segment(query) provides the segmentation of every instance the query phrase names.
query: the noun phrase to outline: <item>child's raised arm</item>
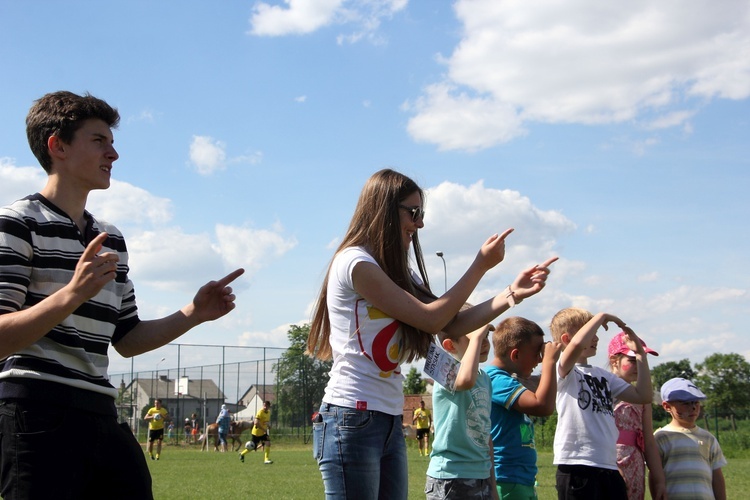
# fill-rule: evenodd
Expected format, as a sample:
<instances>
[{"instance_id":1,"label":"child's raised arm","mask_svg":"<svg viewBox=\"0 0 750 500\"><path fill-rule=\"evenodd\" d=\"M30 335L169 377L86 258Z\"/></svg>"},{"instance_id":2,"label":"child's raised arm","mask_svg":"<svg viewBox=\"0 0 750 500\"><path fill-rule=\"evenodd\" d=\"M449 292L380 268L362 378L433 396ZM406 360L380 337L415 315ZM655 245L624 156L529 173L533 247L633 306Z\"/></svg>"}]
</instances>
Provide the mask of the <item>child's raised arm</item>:
<instances>
[{"instance_id":1,"label":"child's raised arm","mask_svg":"<svg viewBox=\"0 0 750 500\"><path fill-rule=\"evenodd\" d=\"M555 373L555 367L560 355L562 344L559 342L547 342L544 346L541 375L539 384L535 392L529 390L523 391L514 403L512 407L517 411L534 416L550 416L555 409L557 384Z\"/></svg>"},{"instance_id":2,"label":"child's raised arm","mask_svg":"<svg viewBox=\"0 0 750 500\"><path fill-rule=\"evenodd\" d=\"M468 346L461 360L460 367L456 379L454 387L457 391L470 389L475 385L478 375L480 355L483 341L489 333L491 325L485 325L484 327L473 331L465 336L470 340Z\"/></svg>"},{"instance_id":3,"label":"child's raised arm","mask_svg":"<svg viewBox=\"0 0 750 500\"><path fill-rule=\"evenodd\" d=\"M574 366L586 348L590 346L591 342L599 327L603 327L607 331L607 323L613 322L623 329L627 327L622 320L615 316L607 313L598 313L591 318L587 323L576 332L567 332L563 333L563 343L568 342L560 357L559 370L559 375L563 377L567 376ZM567 334L569 340L564 339Z\"/></svg>"},{"instance_id":4,"label":"child's raised arm","mask_svg":"<svg viewBox=\"0 0 750 500\"><path fill-rule=\"evenodd\" d=\"M647 360L647 356L639 339L632 329L626 326L622 325L623 330L628 336L626 344L635 354L637 366L637 378L635 386L630 386L617 397L624 401L635 404L649 404L652 402L653 394L650 372Z\"/></svg>"}]
</instances>

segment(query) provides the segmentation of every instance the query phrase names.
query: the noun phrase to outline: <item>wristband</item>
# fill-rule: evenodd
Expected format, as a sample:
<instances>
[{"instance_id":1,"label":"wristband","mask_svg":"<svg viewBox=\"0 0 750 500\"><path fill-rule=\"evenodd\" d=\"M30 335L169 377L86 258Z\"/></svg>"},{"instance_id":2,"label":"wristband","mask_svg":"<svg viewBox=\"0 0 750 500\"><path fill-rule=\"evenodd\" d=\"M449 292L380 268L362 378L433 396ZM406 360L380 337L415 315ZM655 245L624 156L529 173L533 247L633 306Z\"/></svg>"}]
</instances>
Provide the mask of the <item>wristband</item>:
<instances>
[{"instance_id":1,"label":"wristband","mask_svg":"<svg viewBox=\"0 0 750 500\"><path fill-rule=\"evenodd\" d=\"M520 299L516 298L515 293L511 288L511 285L507 285L509 286L505 289L505 296L509 303L511 308L515 307L517 304L521 303L523 299Z\"/></svg>"}]
</instances>

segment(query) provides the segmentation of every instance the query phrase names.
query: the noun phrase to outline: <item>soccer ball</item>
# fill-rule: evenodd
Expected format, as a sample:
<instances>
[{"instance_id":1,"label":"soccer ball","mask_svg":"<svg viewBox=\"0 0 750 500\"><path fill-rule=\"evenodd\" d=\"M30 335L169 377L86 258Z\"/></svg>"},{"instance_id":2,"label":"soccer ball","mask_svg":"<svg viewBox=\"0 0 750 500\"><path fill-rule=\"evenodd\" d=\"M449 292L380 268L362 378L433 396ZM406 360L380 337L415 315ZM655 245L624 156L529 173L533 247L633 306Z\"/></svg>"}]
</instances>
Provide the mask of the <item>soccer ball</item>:
<instances>
[{"instance_id":1,"label":"soccer ball","mask_svg":"<svg viewBox=\"0 0 750 500\"><path fill-rule=\"evenodd\" d=\"M255 443L252 441L248 441L245 445L246 449L250 450L251 451L255 450Z\"/></svg>"},{"instance_id":2,"label":"soccer ball","mask_svg":"<svg viewBox=\"0 0 750 500\"><path fill-rule=\"evenodd\" d=\"M156 413L158 414L155 414L153 418L154 418L154 420L158 421L162 419L162 415L160 413Z\"/></svg>"}]
</instances>

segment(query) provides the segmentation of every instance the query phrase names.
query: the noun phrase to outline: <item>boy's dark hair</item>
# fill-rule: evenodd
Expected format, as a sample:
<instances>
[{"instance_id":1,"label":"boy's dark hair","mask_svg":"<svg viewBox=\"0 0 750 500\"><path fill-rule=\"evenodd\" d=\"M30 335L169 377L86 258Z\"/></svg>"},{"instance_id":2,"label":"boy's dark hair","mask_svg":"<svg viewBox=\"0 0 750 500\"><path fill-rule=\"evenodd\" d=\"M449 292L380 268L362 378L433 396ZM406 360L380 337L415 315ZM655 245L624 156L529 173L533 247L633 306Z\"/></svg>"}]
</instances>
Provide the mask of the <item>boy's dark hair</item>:
<instances>
[{"instance_id":1,"label":"boy's dark hair","mask_svg":"<svg viewBox=\"0 0 750 500\"><path fill-rule=\"evenodd\" d=\"M99 119L103 121L111 128L116 128L119 123L120 117L119 112L104 101L88 94L81 96L68 91L59 91L47 94L35 101L30 109L26 119L26 130L28 140L31 150L47 173L51 171L52 161L48 151L47 140L52 136L56 136L65 143L70 144L76 132L87 119Z\"/></svg>"},{"instance_id":2,"label":"boy's dark hair","mask_svg":"<svg viewBox=\"0 0 750 500\"><path fill-rule=\"evenodd\" d=\"M544 336L544 332L539 325L532 321L521 317L510 317L498 324L493 334L493 345L495 356L506 356L513 349L517 349L531 341L534 336Z\"/></svg>"}]
</instances>

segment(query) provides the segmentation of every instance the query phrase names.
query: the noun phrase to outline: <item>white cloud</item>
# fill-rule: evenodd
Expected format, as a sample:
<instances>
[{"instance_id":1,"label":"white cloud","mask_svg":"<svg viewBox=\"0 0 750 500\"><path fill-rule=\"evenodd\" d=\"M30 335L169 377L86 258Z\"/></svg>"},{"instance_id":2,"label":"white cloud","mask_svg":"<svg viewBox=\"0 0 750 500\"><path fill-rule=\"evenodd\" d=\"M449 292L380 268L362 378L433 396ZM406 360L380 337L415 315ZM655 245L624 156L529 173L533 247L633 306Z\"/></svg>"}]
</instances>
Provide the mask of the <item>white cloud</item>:
<instances>
[{"instance_id":1,"label":"white cloud","mask_svg":"<svg viewBox=\"0 0 750 500\"><path fill-rule=\"evenodd\" d=\"M277 227L270 229L255 229L247 227L237 227L219 224L216 227L217 244L215 246L215 250L231 268L240 267L245 268L246 273L250 276L273 261L280 258L290 250L297 246L297 240L293 237L283 237L283 228Z\"/></svg>"},{"instance_id":2,"label":"white cloud","mask_svg":"<svg viewBox=\"0 0 750 500\"><path fill-rule=\"evenodd\" d=\"M240 334L237 340L237 345L244 346L288 347L289 343L287 335L289 330L292 325L301 325L304 321L293 323L288 323L280 325L274 328L270 332L254 331L245 331Z\"/></svg>"},{"instance_id":3,"label":"white cloud","mask_svg":"<svg viewBox=\"0 0 750 500\"><path fill-rule=\"evenodd\" d=\"M284 0L284 5L272 5L262 1L255 5L250 21L250 34L258 36L279 36L308 34L331 25L355 25L355 32L337 36L337 43L354 43L365 38L378 43L382 39L376 34L382 19L387 19L406 6L409 0L360 0L356 1L346 0Z\"/></svg>"},{"instance_id":4,"label":"white cloud","mask_svg":"<svg viewBox=\"0 0 750 500\"><path fill-rule=\"evenodd\" d=\"M295 102L302 103L306 102L307 98L307 96L305 95L300 95L302 96L295 97L294 100Z\"/></svg>"},{"instance_id":5,"label":"white cloud","mask_svg":"<svg viewBox=\"0 0 750 500\"><path fill-rule=\"evenodd\" d=\"M648 273L638 276L637 280L642 283L649 282L654 282L658 280L659 278L659 274L656 270L652 272Z\"/></svg>"},{"instance_id":6,"label":"white cloud","mask_svg":"<svg viewBox=\"0 0 750 500\"><path fill-rule=\"evenodd\" d=\"M98 218L115 224L122 227L137 224L165 225L173 218L173 209L171 200L155 196L143 189L126 182L112 180L109 189L92 191L89 197L87 209ZM132 209L138 207L137 211Z\"/></svg>"},{"instance_id":7,"label":"white cloud","mask_svg":"<svg viewBox=\"0 0 750 500\"><path fill-rule=\"evenodd\" d=\"M454 93L455 87L445 84L434 84L425 89L425 96L418 98L413 104L406 102L402 109L416 111L416 115L409 120L407 130L417 142L431 142L437 144L440 150L452 150L457 149L478 150L509 141L525 133L515 109L512 105L498 101L489 97L473 97L464 92Z\"/></svg>"},{"instance_id":8,"label":"white cloud","mask_svg":"<svg viewBox=\"0 0 750 500\"><path fill-rule=\"evenodd\" d=\"M127 123L142 122L140 121L152 123L155 121L155 114L152 110L148 109L143 109L139 114L127 117Z\"/></svg>"},{"instance_id":9,"label":"white cloud","mask_svg":"<svg viewBox=\"0 0 750 500\"><path fill-rule=\"evenodd\" d=\"M40 191L44 186L47 180L47 175L41 166L30 167L28 166L16 166L13 159L5 157L0 157L0 187L0 205L5 205L10 203L27 195Z\"/></svg>"},{"instance_id":10,"label":"white cloud","mask_svg":"<svg viewBox=\"0 0 750 500\"><path fill-rule=\"evenodd\" d=\"M682 126L689 127L689 120L694 116L695 112L693 111L675 111L677 112L667 113L645 124L644 127L647 130L654 130L675 127Z\"/></svg>"},{"instance_id":11,"label":"white cloud","mask_svg":"<svg viewBox=\"0 0 750 500\"><path fill-rule=\"evenodd\" d=\"M226 145L222 142L207 136L194 136L190 148L189 154L191 163L195 166L198 173L202 175L209 175L218 170L222 170L226 168Z\"/></svg>"},{"instance_id":12,"label":"white cloud","mask_svg":"<svg viewBox=\"0 0 750 500\"><path fill-rule=\"evenodd\" d=\"M584 0L534 2L482 0L459 0L454 7L463 28L463 39L446 61L447 73L442 81L427 86L417 102L407 130L416 140L433 142L441 149L481 149L508 141L522 133L527 122L599 124L628 121L648 113L654 128L684 125L691 112L683 109L686 102L716 98L743 99L750 95L750 4L742 0L726 1L719 10L710 0L699 0L688 4L675 0L657 2L646 0L624 3L603 3Z\"/></svg>"},{"instance_id":13,"label":"white cloud","mask_svg":"<svg viewBox=\"0 0 750 500\"><path fill-rule=\"evenodd\" d=\"M161 290L180 291L195 291L207 281L220 278L229 270L244 267L246 272L234 287L241 288L261 269L271 264L297 245L296 239L292 237L283 237L283 228L257 229L216 224L214 236L207 233L193 234L185 233L180 227L166 227L153 231L141 231L128 236L128 245L131 261L131 277L136 284L145 285Z\"/></svg>"},{"instance_id":14,"label":"white cloud","mask_svg":"<svg viewBox=\"0 0 750 500\"><path fill-rule=\"evenodd\" d=\"M559 237L575 230L575 224L557 211L544 211L534 206L530 199L513 190L502 190L486 188L481 180L473 185L465 186L449 182L444 182L427 191L425 223L430 229L418 234L427 264L433 268L432 288L439 292L444 289L442 262L434 254L438 251L443 252L448 272L448 283L454 283L466 271L484 242L493 234L502 232L509 228L516 228L506 239L506 256L502 263L488 273L472 297L472 301L483 300L495 294L523 269L544 261L555 254L555 245Z\"/></svg>"},{"instance_id":15,"label":"white cloud","mask_svg":"<svg viewBox=\"0 0 750 500\"><path fill-rule=\"evenodd\" d=\"M217 171L225 170L228 165L233 164L249 164L253 165L261 162L263 155L259 150L249 154L227 158L225 143L208 136L198 136L194 136L189 150L190 162L199 174L207 177Z\"/></svg>"},{"instance_id":16,"label":"white cloud","mask_svg":"<svg viewBox=\"0 0 750 500\"><path fill-rule=\"evenodd\" d=\"M651 299L649 303L649 309L657 314L663 314L671 312L696 310L704 308L710 304L720 304L726 301L734 301L747 299L748 294L747 290L736 288L723 287L710 289L694 286L688 286L684 285L659 295Z\"/></svg>"},{"instance_id":17,"label":"white cloud","mask_svg":"<svg viewBox=\"0 0 750 500\"><path fill-rule=\"evenodd\" d=\"M658 358L658 363L654 360L650 361L653 366L660 363L688 358L699 362L710 354L717 352L728 352L727 347L731 351L732 344L737 341L734 335L726 334L714 335L688 339L678 339L668 342L662 343L659 348L660 358ZM667 353L668 356L667 360L661 357L663 353Z\"/></svg>"}]
</instances>

